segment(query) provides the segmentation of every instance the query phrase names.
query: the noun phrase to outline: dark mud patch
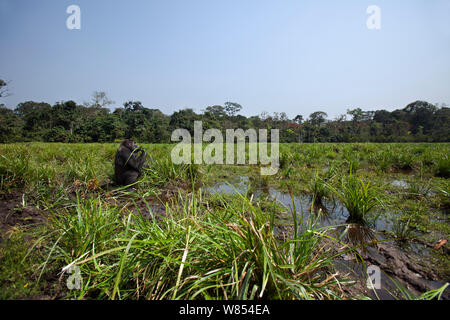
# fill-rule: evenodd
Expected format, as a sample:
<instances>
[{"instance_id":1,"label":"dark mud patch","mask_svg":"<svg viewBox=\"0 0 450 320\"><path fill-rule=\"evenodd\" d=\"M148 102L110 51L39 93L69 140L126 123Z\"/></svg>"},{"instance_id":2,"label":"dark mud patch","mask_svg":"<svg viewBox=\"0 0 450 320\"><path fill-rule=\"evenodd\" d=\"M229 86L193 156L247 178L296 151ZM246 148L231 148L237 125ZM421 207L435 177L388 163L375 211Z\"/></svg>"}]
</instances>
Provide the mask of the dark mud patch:
<instances>
[{"instance_id":1,"label":"dark mud patch","mask_svg":"<svg viewBox=\"0 0 450 320\"><path fill-rule=\"evenodd\" d=\"M347 290L351 294L362 294L385 300L393 299L404 298L399 290L399 285L418 297L422 293L440 288L450 279L444 279L433 270L429 263L422 258L412 252L407 252L401 248L394 242L378 242L375 247L367 247L366 250L359 252L364 261L365 265L358 263L355 258L346 257L348 259L339 260L335 263L335 267L341 271L348 271L349 277L355 280L355 286ZM381 289L376 290L376 294L367 288L365 268L370 265L378 266L381 271ZM450 289L447 288L442 295L442 299L446 300L450 300Z\"/></svg>"},{"instance_id":2,"label":"dark mud patch","mask_svg":"<svg viewBox=\"0 0 450 320\"><path fill-rule=\"evenodd\" d=\"M407 165L394 165L391 169L390 171L391 173L409 175L414 174L414 170L411 166Z\"/></svg>"},{"instance_id":3,"label":"dark mud patch","mask_svg":"<svg viewBox=\"0 0 450 320\"><path fill-rule=\"evenodd\" d=\"M118 207L123 214L127 214L131 213L134 215L139 216L141 215L146 218L160 220L167 215L166 203L171 202L168 199L155 196L140 197L136 195L122 195L114 197L107 194L102 200L110 206Z\"/></svg>"},{"instance_id":4,"label":"dark mud patch","mask_svg":"<svg viewBox=\"0 0 450 320\"><path fill-rule=\"evenodd\" d=\"M59 299L64 297L64 286L61 284L57 274L60 269L54 266L49 266L42 275L38 284L39 272L38 264L46 258L45 253L41 244L34 246L36 239L33 228L37 225L44 223L46 219L45 213L26 201L26 196L17 189L9 193L0 193L0 259L3 264L2 275L8 275L12 270L14 275L0 279L0 289L9 288L9 293L2 292L2 296L7 298L10 293L12 299L41 300ZM24 289L24 282L29 289ZM13 228L19 228L18 232ZM28 251L33 247L32 252Z\"/></svg>"},{"instance_id":5,"label":"dark mud patch","mask_svg":"<svg viewBox=\"0 0 450 320\"><path fill-rule=\"evenodd\" d=\"M131 212L136 215L141 215L146 218L160 220L167 215L167 205L169 205L172 210L176 205L181 209L184 199L183 197L191 192L196 191L203 186L202 181L196 181L193 186L191 182L177 181L179 182L172 181L165 184L162 189L157 189L153 192L143 192L143 187L124 189L120 186L112 186L109 190L104 192L101 196L103 200L113 206L119 207L123 213L127 213ZM180 193L182 197L180 199Z\"/></svg>"},{"instance_id":6,"label":"dark mud patch","mask_svg":"<svg viewBox=\"0 0 450 320\"><path fill-rule=\"evenodd\" d=\"M166 207L164 203L160 200L153 197L139 200L131 204L129 202L127 207L136 215L141 215L146 218L159 220L166 216Z\"/></svg>"},{"instance_id":7,"label":"dark mud patch","mask_svg":"<svg viewBox=\"0 0 450 320\"><path fill-rule=\"evenodd\" d=\"M41 211L40 211L35 207L26 203L23 193L18 191L14 191L7 194L0 194L0 228L1 232L0 237L0 241L2 241L6 235L7 231L14 227L30 226L31 225L43 222L45 219Z\"/></svg>"}]
</instances>

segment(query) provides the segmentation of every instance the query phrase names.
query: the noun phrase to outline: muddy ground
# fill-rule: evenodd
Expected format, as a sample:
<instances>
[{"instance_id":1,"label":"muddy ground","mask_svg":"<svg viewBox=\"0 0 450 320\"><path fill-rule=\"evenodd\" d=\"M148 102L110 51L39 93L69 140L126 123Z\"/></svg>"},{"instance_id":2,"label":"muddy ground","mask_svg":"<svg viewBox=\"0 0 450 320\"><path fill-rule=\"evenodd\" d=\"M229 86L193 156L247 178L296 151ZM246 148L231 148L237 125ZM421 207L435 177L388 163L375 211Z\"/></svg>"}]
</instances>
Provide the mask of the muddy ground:
<instances>
[{"instance_id":1,"label":"muddy ground","mask_svg":"<svg viewBox=\"0 0 450 320\"><path fill-rule=\"evenodd\" d=\"M0 194L0 241L2 241L7 234L7 232L11 230L11 228L29 226L34 224L44 222L44 215L35 207L31 205L27 205L23 198L24 194L18 191L14 191L7 194Z\"/></svg>"},{"instance_id":2,"label":"muddy ground","mask_svg":"<svg viewBox=\"0 0 450 320\"><path fill-rule=\"evenodd\" d=\"M389 278L394 278L416 295L426 291L438 288L450 280L447 275L440 275L435 272L429 262L411 252L406 252L395 241L377 242L374 246L359 252L366 264L379 266L382 272L383 286L390 290L377 290L378 297L382 299L394 299L391 293L395 293L395 286ZM23 193L16 191L6 194L0 194L0 243L4 241L10 232L15 228L26 228L45 221L45 214L33 206L24 202ZM354 255L347 255L342 259L337 260L336 267L341 275L346 275L350 278L357 279L353 286L344 288L344 292L351 297L366 295L376 298L373 292L367 289L362 265L357 263ZM165 214L165 207L161 199L149 198L146 202L140 201L128 208L135 212L139 212L150 217L148 204L153 213L153 217L158 218ZM37 297L24 297L28 299L45 299L64 298L60 294L51 296L44 294ZM291 228L288 226L278 229L280 239L286 238ZM448 245L448 243L438 249L448 258L450 251ZM450 301L450 292L448 288L442 298ZM433 244L421 242L421 245L426 246L433 250ZM57 277L45 280L58 282Z\"/></svg>"},{"instance_id":3,"label":"muddy ground","mask_svg":"<svg viewBox=\"0 0 450 320\"><path fill-rule=\"evenodd\" d=\"M27 232L36 226L45 222L45 213L39 210L34 206L26 202L26 196L21 192L16 190L6 194L0 194L0 247L6 247L4 249L8 250L7 243L7 239L14 233L24 232L24 240L28 249L31 249L36 239ZM27 295L23 295L23 292L15 295L15 299L38 300L45 300L60 299L64 297L64 290L57 272L47 272L42 275L40 282L42 285L40 286L37 294ZM36 282L38 278L38 272L33 272L26 276L30 284ZM11 285L15 288L15 284L8 284L13 281L12 279L0 279L0 283L7 286ZM38 246L33 249L40 251L41 248ZM1 262L2 256L0 257Z\"/></svg>"},{"instance_id":4,"label":"muddy ground","mask_svg":"<svg viewBox=\"0 0 450 320\"><path fill-rule=\"evenodd\" d=\"M364 260L365 266L358 262L355 256L345 255L343 259L338 260L335 265L341 274L348 274L349 278L358 279L353 286L344 290L351 296L364 294L373 298L379 297L384 300L390 300L403 297L398 289L398 285L402 286L412 293L417 296L424 292L440 288L447 282L449 282L445 275L440 275L434 271L430 263L412 252L408 252L404 250L394 241L388 242L379 242L370 247L366 248L365 252L358 250L359 253ZM366 268L372 265L378 266L381 271L381 284L382 288L375 293L367 288L366 281L364 278ZM442 296L443 300L450 300L450 290L447 288Z\"/></svg>"}]
</instances>

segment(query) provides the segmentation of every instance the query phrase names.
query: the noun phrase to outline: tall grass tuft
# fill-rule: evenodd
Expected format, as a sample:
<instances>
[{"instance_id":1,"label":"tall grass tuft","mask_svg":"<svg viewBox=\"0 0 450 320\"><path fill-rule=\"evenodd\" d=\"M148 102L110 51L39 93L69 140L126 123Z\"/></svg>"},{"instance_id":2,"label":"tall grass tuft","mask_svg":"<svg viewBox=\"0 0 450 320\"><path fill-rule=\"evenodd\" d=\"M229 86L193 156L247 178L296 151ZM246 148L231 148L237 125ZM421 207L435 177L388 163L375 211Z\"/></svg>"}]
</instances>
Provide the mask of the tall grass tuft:
<instances>
[{"instance_id":1,"label":"tall grass tuft","mask_svg":"<svg viewBox=\"0 0 450 320\"><path fill-rule=\"evenodd\" d=\"M154 159L148 169L144 169L147 177L148 177L153 185L163 185L169 182L194 182L198 180L201 175L201 170L199 165L195 164L174 164L169 157L165 157L160 159Z\"/></svg>"},{"instance_id":2,"label":"tall grass tuft","mask_svg":"<svg viewBox=\"0 0 450 320\"><path fill-rule=\"evenodd\" d=\"M348 223L365 223L365 216L370 212L378 205L382 203L382 193L368 181L366 182L354 175L350 175L346 178L343 178L338 188L331 186L330 187L348 211L349 213Z\"/></svg>"},{"instance_id":3,"label":"tall grass tuft","mask_svg":"<svg viewBox=\"0 0 450 320\"><path fill-rule=\"evenodd\" d=\"M400 218L394 218L392 222L392 233L397 241L405 241L412 237L412 233L413 235L413 230L410 225L411 220L409 218L406 222Z\"/></svg>"},{"instance_id":4,"label":"tall grass tuft","mask_svg":"<svg viewBox=\"0 0 450 320\"><path fill-rule=\"evenodd\" d=\"M320 178L317 172L316 173L311 181L308 186L308 191L312 198L314 205L319 206L323 206L323 199L328 196L329 196L329 189L327 184L324 180Z\"/></svg>"},{"instance_id":5,"label":"tall grass tuft","mask_svg":"<svg viewBox=\"0 0 450 320\"><path fill-rule=\"evenodd\" d=\"M317 227L315 220L302 221L297 227L298 232L288 240L280 242L275 236L273 221L276 211L264 209L245 196L238 194L224 206L212 211L199 192L185 196L181 194L171 204L167 204L166 213L157 219L150 211L133 214L122 214L98 200L80 201L72 214L65 213L61 221L51 220L53 235L53 245L49 247L49 260L59 262L62 266L77 265L81 267L83 279L83 288L76 298L144 299L338 299L339 282L331 272L332 252L322 241L327 238L327 230Z\"/></svg>"},{"instance_id":6,"label":"tall grass tuft","mask_svg":"<svg viewBox=\"0 0 450 320\"><path fill-rule=\"evenodd\" d=\"M438 163L436 169L435 176L439 177L448 178L450 177L450 159L447 158L449 157L445 157L438 160Z\"/></svg>"}]
</instances>

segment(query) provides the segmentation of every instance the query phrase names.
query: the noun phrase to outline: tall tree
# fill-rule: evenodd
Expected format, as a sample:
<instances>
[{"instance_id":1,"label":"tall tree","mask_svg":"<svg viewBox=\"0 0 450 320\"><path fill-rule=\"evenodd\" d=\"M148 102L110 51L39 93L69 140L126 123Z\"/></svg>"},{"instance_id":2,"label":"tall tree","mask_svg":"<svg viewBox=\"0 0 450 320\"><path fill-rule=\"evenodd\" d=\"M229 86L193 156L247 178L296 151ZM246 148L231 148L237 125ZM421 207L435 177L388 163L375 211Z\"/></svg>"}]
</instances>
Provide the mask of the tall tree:
<instances>
[{"instance_id":1,"label":"tall tree","mask_svg":"<svg viewBox=\"0 0 450 320\"><path fill-rule=\"evenodd\" d=\"M231 117L236 115L242 108L243 107L239 104L234 102L225 102L224 105L224 109L227 114L227 115Z\"/></svg>"},{"instance_id":2,"label":"tall tree","mask_svg":"<svg viewBox=\"0 0 450 320\"><path fill-rule=\"evenodd\" d=\"M8 88L8 83L5 81L1 79L0 80L0 97L5 97L9 95Z\"/></svg>"},{"instance_id":3,"label":"tall tree","mask_svg":"<svg viewBox=\"0 0 450 320\"><path fill-rule=\"evenodd\" d=\"M105 115L109 113L109 109L107 107L110 105L116 103L108 98L106 93L102 91L94 91L89 102L84 102L84 105L87 109L87 114L91 116L95 116L99 114Z\"/></svg>"},{"instance_id":4,"label":"tall tree","mask_svg":"<svg viewBox=\"0 0 450 320\"><path fill-rule=\"evenodd\" d=\"M295 123L300 124L303 122L303 117L302 115L298 115L293 119Z\"/></svg>"},{"instance_id":5,"label":"tall tree","mask_svg":"<svg viewBox=\"0 0 450 320\"><path fill-rule=\"evenodd\" d=\"M322 111L318 111L313 113L309 115L309 121L314 125L320 125L325 122L328 115L324 112Z\"/></svg>"},{"instance_id":6,"label":"tall tree","mask_svg":"<svg viewBox=\"0 0 450 320\"><path fill-rule=\"evenodd\" d=\"M0 106L0 143L9 143L23 140L21 133L23 122L13 111L7 108Z\"/></svg>"}]
</instances>

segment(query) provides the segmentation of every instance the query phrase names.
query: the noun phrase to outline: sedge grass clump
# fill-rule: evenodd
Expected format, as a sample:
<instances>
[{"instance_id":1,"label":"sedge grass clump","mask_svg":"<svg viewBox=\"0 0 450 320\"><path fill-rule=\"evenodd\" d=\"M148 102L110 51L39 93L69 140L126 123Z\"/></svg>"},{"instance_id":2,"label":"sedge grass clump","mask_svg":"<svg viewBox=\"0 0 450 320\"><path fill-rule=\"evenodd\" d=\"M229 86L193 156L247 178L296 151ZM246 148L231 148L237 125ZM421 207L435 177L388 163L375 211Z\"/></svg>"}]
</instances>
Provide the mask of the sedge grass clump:
<instances>
[{"instance_id":1,"label":"sedge grass clump","mask_svg":"<svg viewBox=\"0 0 450 320\"><path fill-rule=\"evenodd\" d=\"M426 181L421 180L417 181L410 182L409 185L407 197L410 198L426 198L430 195L431 189L430 181Z\"/></svg>"},{"instance_id":2,"label":"sedge grass clump","mask_svg":"<svg viewBox=\"0 0 450 320\"><path fill-rule=\"evenodd\" d=\"M202 247L208 248L210 254L194 255L194 257L203 257L202 265L209 265L208 270L204 270L203 274L197 276L185 283L184 288L180 287L178 291L185 298L193 298L199 296L206 298L251 299L259 298L274 299L288 299L293 298L304 299L333 297L332 291L327 289L336 283L334 278L327 278L326 266L330 266L331 256L329 252L319 245L326 232L316 227L313 221L306 222L295 229L305 232L295 232L291 239L280 243L275 237L273 224L275 211L266 211L261 206L252 204L251 200L242 195L237 195L241 200L239 205L228 207L226 211L222 213L209 214L207 222L203 220L201 224L206 232L202 236L203 243Z\"/></svg>"},{"instance_id":3,"label":"sedge grass clump","mask_svg":"<svg viewBox=\"0 0 450 320\"><path fill-rule=\"evenodd\" d=\"M318 206L322 206L323 204L323 200L324 198L329 196L329 189L326 182L325 183L324 179L320 178L317 172L316 173L312 179L308 186L308 191L310 194L312 198L314 205Z\"/></svg>"},{"instance_id":4,"label":"sedge grass clump","mask_svg":"<svg viewBox=\"0 0 450 320\"><path fill-rule=\"evenodd\" d=\"M393 157L392 153L388 152L380 152L380 154L374 158L374 163L381 172L387 172L391 169L393 161Z\"/></svg>"},{"instance_id":5,"label":"sedge grass clump","mask_svg":"<svg viewBox=\"0 0 450 320\"><path fill-rule=\"evenodd\" d=\"M445 178L449 178L450 176L450 159L446 158L442 158L438 160L438 161L435 173L435 176Z\"/></svg>"},{"instance_id":6,"label":"sedge grass clump","mask_svg":"<svg viewBox=\"0 0 450 320\"><path fill-rule=\"evenodd\" d=\"M339 199L348 211L349 214L348 223L364 223L366 215L372 211L377 205L381 204L382 193L369 181L365 181L353 175L347 177L342 179L338 188L330 186L334 193Z\"/></svg>"},{"instance_id":7,"label":"sedge grass clump","mask_svg":"<svg viewBox=\"0 0 450 320\"><path fill-rule=\"evenodd\" d=\"M447 182L438 187L438 191L439 207L444 213L448 214L450 211L450 183Z\"/></svg>"},{"instance_id":8,"label":"sedge grass clump","mask_svg":"<svg viewBox=\"0 0 450 320\"><path fill-rule=\"evenodd\" d=\"M279 162L279 169L285 169L292 165L292 154L286 150L287 151L283 150L284 151L280 153Z\"/></svg>"},{"instance_id":9,"label":"sedge grass clump","mask_svg":"<svg viewBox=\"0 0 450 320\"><path fill-rule=\"evenodd\" d=\"M393 161L392 165L394 169L409 171L413 169L415 160L415 156L407 151L404 152L396 153L392 155L393 159Z\"/></svg>"},{"instance_id":10,"label":"sedge grass clump","mask_svg":"<svg viewBox=\"0 0 450 320\"><path fill-rule=\"evenodd\" d=\"M130 219L123 215L119 208L110 205L101 201L100 198L84 199L77 198L75 207L68 209L52 208L49 213L44 234L35 242L34 247L41 246L46 247L45 260L40 264L37 282L42 282L43 275L47 275L50 271L63 277L65 275L69 276L73 266L77 265L80 267L81 283L81 290L69 290L65 292L68 298L82 299L92 297L107 298L110 287L109 282L115 274L118 261L121 257L118 253L121 242L119 240L122 235L126 234ZM91 263L83 263L84 259ZM60 269L54 272L55 267Z\"/></svg>"},{"instance_id":11,"label":"sedge grass clump","mask_svg":"<svg viewBox=\"0 0 450 320\"><path fill-rule=\"evenodd\" d=\"M31 159L31 155L22 148L17 148L16 150L9 148L5 154L0 154L0 177L2 184L2 188L10 186L17 187L22 186L28 183L33 175L32 172Z\"/></svg>"},{"instance_id":12,"label":"sedge grass clump","mask_svg":"<svg viewBox=\"0 0 450 320\"><path fill-rule=\"evenodd\" d=\"M33 232L25 230L21 228L14 228L2 235L2 240L0 244L0 299L4 300L21 299L40 295L42 289L35 283L36 269L42 258L37 251L29 252L29 238L33 236Z\"/></svg>"},{"instance_id":13,"label":"sedge grass clump","mask_svg":"<svg viewBox=\"0 0 450 320\"><path fill-rule=\"evenodd\" d=\"M51 259L58 259L66 264L63 271L74 265L80 266L83 279L82 290L78 292L71 291L67 294L79 298L138 299L337 299L339 283L331 271L331 264L334 257L329 246L323 245L322 240L326 237L327 229L317 227L313 220L296 222L298 232L284 242L275 237L274 224L275 206L260 206L244 195L236 194L235 199L221 206L210 206L199 191L186 195L179 194L171 203L166 203L166 213L156 219L150 219L141 212L120 216L117 212L107 219L101 212L99 200L95 200L90 204L78 203L76 216L65 217L62 223L50 222L60 227L52 229L54 242L49 245Z\"/></svg>"},{"instance_id":14,"label":"sedge grass clump","mask_svg":"<svg viewBox=\"0 0 450 320\"><path fill-rule=\"evenodd\" d=\"M412 237L413 231L413 230L410 225L411 220L409 219L405 221L404 219L400 218L393 218L392 221L392 225L391 232L394 236L396 240L401 241L405 241L410 238Z\"/></svg>"},{"instance_id":15,"label":"sedge grass clump","mask_svg":"<svg viewBox=\"0 0 450 320\"><path fill-rule=\"evenodd\" d=\"M118 207L111 207L103 203L99 198L85 199L78 198L74 208L67 210L51 210L48 216L48 222L49 232L60 233L61 237L55 244L54 250L56 250L58 258L67 263L72 261L77 258L98 252L109 248L109 241L116 237L116 232L122 228L121 214Z\"/></svg>"},{"instance_id":16,"label":"sedge grass clump","mask_svg":"<svg viewBox=\"0 0 450 320\"><path fill-rule=\"evenodd\" d=\"M148 169L144 169L146 176L150 179L153 184L159 185L163 185L169 182L194 182L198 181L201 176L201 170L200 165L194 164L176 164L172 162L170 158L165 157L158 159L151 159L151 165Z\"/></svg>"}]
</instances>

